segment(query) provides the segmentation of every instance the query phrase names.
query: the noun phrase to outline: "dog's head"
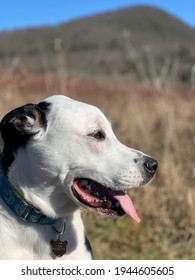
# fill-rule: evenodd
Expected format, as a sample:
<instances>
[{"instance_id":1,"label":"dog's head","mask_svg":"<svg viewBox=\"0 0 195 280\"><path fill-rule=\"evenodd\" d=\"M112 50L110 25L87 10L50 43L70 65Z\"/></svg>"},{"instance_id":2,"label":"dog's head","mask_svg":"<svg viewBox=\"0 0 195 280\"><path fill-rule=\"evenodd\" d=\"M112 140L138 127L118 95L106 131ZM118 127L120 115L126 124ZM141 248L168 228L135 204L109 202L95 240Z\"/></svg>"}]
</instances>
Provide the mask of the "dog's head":
<instances>
[{"instance_id":1,"label":"dog's head","mask_svg":"<svg viewBox=\"0 0 195 280\"><path fill-rule=\"evenodd\" d=\"M102 112L95 107L71 99L63 96L53 96L46 99L37 105L29 104L16 109L7 114L2 120L0 126L2 145L2 163L5 174L14 187L31 203L47 215L54 217L63 216L70 213L79 206L83 206L96 212L108 216L128 214L139 222L139 220L132 202L125 190L130 188L142 186L151 180L157 168L157 161L139 151L126 147L119 142L113 132L110 124Z\"/></svg>"}]
</instances>

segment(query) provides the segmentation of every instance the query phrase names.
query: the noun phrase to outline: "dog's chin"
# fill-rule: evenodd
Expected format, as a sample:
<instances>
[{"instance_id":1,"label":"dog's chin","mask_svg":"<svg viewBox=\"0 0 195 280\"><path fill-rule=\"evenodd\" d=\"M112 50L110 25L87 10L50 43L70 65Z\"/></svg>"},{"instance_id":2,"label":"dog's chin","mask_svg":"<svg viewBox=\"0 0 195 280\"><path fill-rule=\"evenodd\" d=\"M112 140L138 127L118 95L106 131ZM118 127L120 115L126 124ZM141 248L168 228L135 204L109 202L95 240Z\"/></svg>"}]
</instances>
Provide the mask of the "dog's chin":
<instances>
[{"instance_id":1,"label":"dog's chin","mask_svg":"<svg viewBox=\"0 0 195 280\"><path fill-rule=\"evenodd\" d=\"M139 222L140 220L137 214L133 204L129 197L124 191L116 190L106 187L99 183L90 179L78 178L73 181L72 188L72 192L76 199L85 207L89 209L97 214L105 216L123 216L125 213L132 217L135 221Z\"/></svg>"}]
</instances>

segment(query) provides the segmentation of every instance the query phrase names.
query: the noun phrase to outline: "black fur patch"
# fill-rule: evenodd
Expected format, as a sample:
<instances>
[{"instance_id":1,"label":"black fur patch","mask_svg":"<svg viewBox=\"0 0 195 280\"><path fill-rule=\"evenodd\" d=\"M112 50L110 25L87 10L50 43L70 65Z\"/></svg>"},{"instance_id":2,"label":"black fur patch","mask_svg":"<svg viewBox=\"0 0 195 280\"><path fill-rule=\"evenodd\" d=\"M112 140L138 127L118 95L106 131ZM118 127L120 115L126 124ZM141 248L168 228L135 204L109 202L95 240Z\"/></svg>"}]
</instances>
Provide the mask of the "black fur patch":
<instances>
[{"instance_id":1,"label":"black fur patch","mask_svg":"<svg viewBox=\"0 0 195 280\"><path fill-rule=\"evenodd\" d=\"M89 241L87 237L85 235L85 245L87 249L87 250L91 255L92 260L93 258L93 253L92 248Z\"/></svg>"}]
</instances>

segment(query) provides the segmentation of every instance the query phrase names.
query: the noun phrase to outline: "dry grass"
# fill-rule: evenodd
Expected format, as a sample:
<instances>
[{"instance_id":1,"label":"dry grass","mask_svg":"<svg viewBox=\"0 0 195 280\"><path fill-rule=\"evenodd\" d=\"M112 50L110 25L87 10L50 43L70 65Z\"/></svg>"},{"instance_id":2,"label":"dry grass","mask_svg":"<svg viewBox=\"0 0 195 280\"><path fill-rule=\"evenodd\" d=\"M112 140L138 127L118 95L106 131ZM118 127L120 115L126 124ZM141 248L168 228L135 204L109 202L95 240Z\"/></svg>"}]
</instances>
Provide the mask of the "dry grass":
<instances>
[{"instance_id":1,"label":"dry grass","mask_svg":"<svg viewBox=\"0 0 195 280\"><path fill-rule=\"evenodd\" d=\"M84 211L83 215L88 235L94 250L94 258L99 259L190 259L195 258L195 221L194 217L195 201L195 189L194 185L195 175L195 153L193 147L195 140L195 100L191 93L180 91L181 95L174 90L171 94L166 92L155 92L154 90L133 85L103 84L91 81L82 81L66 77L64 84L60 83L56 77L51 75L14 77L8 72L1 70L0 91L0 113L1 117L8 111L17 106L30 102L37 102L47 96L64 89L66 94L83 101L94 104L101 108L112 121L114 129L118 137L124 144L141 150L157 158L159 162L159 170L154 180L150 185L135 191L131 190L131 196L142 219L141 224L137 225L128 216L117 219L107 219L94 216Z\"/></svg>"}]
</instances>

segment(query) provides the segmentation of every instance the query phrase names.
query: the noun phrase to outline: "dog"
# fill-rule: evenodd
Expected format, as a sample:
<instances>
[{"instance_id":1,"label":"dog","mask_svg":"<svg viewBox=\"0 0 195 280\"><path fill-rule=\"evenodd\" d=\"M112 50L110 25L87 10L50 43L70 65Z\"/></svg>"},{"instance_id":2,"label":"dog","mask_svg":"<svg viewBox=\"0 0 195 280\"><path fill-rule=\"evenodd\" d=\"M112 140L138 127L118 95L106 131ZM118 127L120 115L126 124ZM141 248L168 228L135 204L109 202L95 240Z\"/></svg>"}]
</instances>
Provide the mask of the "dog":
<instances>
[{"instance_id":1,"label":"dog","mask_svg":"<svg viewBox=\"0 0 195 280\"><path fill-rule=\"evenodd\" d=\"M55 95L45 99L38 104L28 104L17 108L5 115L0 124L1 161L0 165L0 259L45 259L92 259L92 252L90 244L86 237L80 211L83 207L97 214L109 217L127 215L133 218L136 222L141 222L132 201L125 190L135 187L139 187L150 182L157 170L158 162L153 158L139 151L121 144L114 134L110 123L101 111L95 107L69 98L62 95Z\"/></svg>"}]
</instances>

